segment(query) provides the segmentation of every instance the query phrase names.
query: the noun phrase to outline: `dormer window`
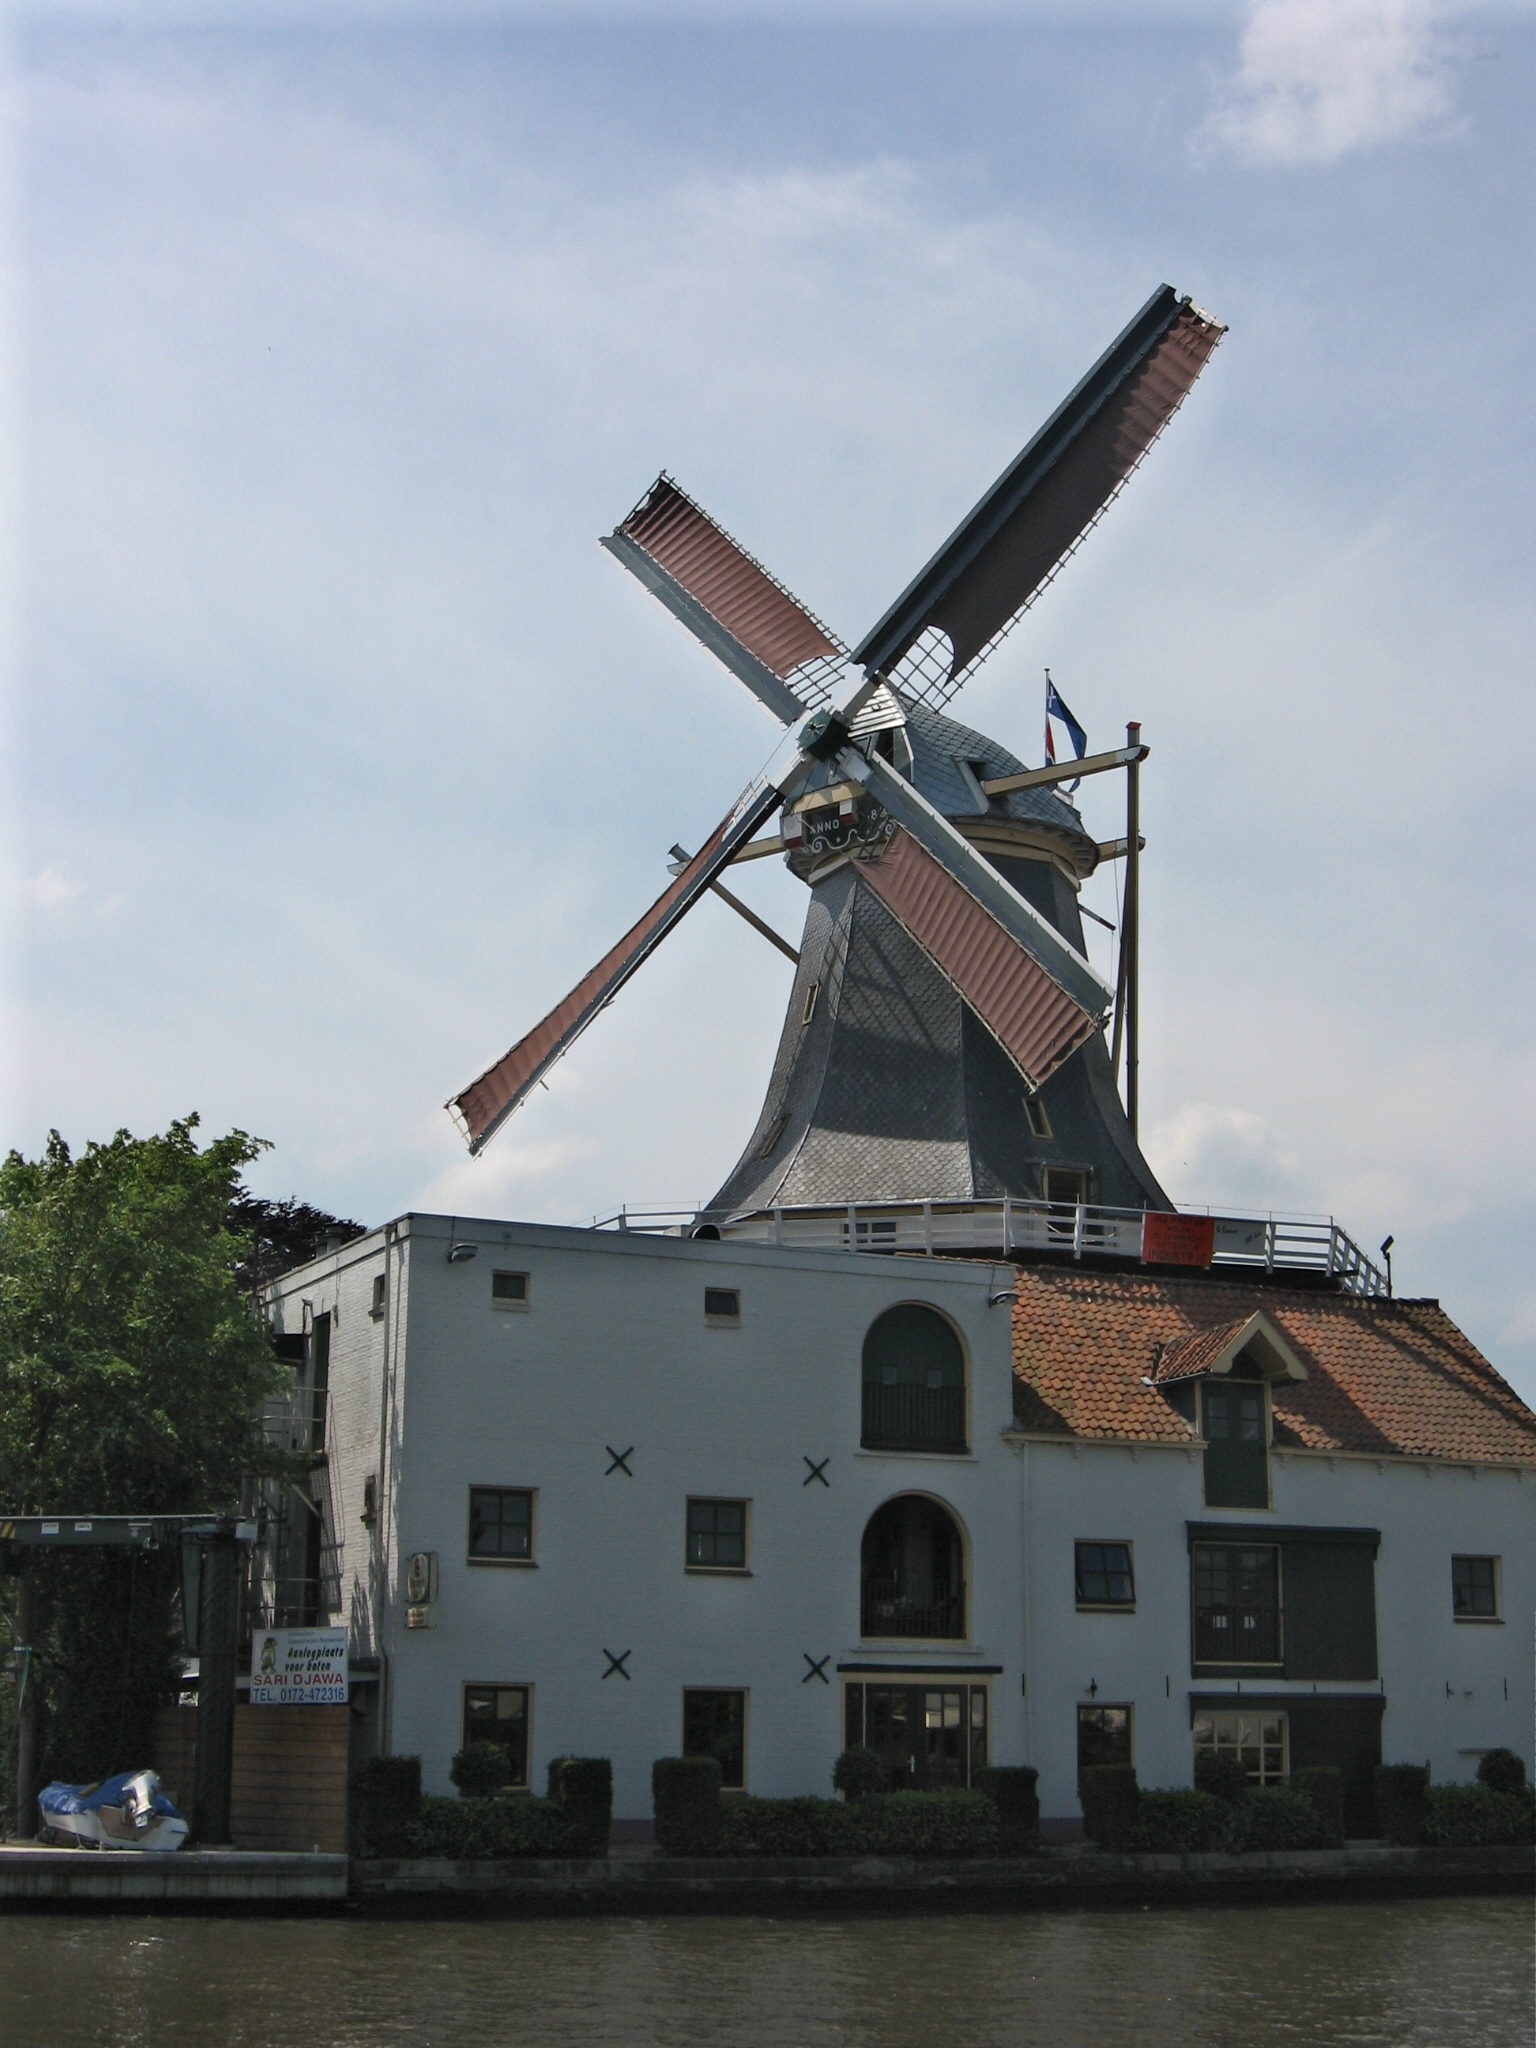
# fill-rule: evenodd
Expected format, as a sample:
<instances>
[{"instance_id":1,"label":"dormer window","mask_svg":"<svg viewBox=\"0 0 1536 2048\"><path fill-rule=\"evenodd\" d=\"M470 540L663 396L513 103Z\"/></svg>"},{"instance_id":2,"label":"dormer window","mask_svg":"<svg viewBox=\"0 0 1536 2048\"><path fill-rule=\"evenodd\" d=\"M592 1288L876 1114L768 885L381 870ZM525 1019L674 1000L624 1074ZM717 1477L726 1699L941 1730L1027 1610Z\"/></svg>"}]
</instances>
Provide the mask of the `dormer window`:
<instances>
[{"instance_id":1,"label":"dormer window","mask_svg":"<svg viewBox=\"0 0 1536 2048\"><path fill-rule=\"evenodd\" d=\"M1269 1462L1272 1414L1271 1385L1305 1381L1306 1368L1282 1329L1260 1310L1241 1320L1191 1331L1156 1347L1152 1380L1205 1439L1205 1501L1211 1507L1269 1508Z\"/></svg>"},{"instance_id":2,"label":"dormer window","mask_svg":"<svg viewBox=\"0 0 1536 2048\"><path fill-rule=\"evenodd\" d=\"M1268 1458L1269 1426L1268 1386L1261 1380L1241 1381L1235 1377L1241 1361L1226 1381L1206 1381L1201 1389L1202 1433L1205 1438L1205 1502L1212 1507L1268 1508L1270 1504Z\"/></svg>"}]
</instances>

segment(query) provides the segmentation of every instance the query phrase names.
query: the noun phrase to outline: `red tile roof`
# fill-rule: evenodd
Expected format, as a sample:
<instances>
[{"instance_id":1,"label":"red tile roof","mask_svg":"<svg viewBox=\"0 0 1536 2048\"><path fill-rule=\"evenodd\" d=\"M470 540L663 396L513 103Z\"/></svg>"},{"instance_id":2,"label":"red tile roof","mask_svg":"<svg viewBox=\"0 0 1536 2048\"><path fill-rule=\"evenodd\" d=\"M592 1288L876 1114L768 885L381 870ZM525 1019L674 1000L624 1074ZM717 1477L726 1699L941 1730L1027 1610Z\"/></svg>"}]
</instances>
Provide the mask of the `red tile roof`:
<instances>
[{"instance_id":1,"label":"red tile roof","mask_svg":"<svg viewBox=\"0 0 1536 2048\"><path fill-rule=\"evenodd\" d=\"M1200 1330L1173 1341L1162 1348L1153 1375L1159 1384L1200 1375L1246 1329L1251 1318L1245 1317Z\"/></svg>"},{"instance_id":2,"label":"red tile roof","mask_svg":"<svg viewBox=\"0 0 1536 2048\"><path fill-rule=\"evenodd\" d=\"M1273 1385L1275 1442L1324 1450L1536 1465L1536 1417L1434 1301L1373 1299L1204 1278L1157 1277L1040 1267L1019 1270L1014 1305L1015 1410L1019 1428L1030 1432L1162 1443L1188 1442L1190 1427L1152 1381L1158 1352L1209 1334L1214 1357L1247 1317L1260 1310L1282 1332L1307 1370L1306 1381Z\"/></svg>"}]
</instances>

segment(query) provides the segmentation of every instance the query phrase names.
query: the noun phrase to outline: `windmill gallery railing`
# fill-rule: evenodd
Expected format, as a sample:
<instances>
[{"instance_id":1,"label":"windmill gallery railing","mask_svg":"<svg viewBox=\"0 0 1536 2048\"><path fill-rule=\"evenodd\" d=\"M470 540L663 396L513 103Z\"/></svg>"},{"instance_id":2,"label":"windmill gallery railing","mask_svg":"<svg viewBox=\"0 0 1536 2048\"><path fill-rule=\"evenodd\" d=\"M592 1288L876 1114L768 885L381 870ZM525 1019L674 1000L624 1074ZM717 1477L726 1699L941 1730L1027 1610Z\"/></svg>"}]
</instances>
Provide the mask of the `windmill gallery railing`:
<instances>
[{"instance_id":1,"label":"windmill gallery railing","mask_svg":"<svg viewBox=\"0 0 1536 2048\"><path fill-rule=\"evenodd\" d=\"M593 1227L686 1236L718 1236L732 1241L811 1249L876 1251L934 1255L982 1252L1048 1254L1075 1260L1096 1259L1306 1274L1360 1296L1388 1296L1388 1277L1331 1218L1256 1217L1209 1210L1162 1212L1005 1199L997 1202L855 1205L834 1209L781 1209L744 1215L717 1215L704 1211L624 1210L593 1222Z\"/></svg>"}]
</instances>

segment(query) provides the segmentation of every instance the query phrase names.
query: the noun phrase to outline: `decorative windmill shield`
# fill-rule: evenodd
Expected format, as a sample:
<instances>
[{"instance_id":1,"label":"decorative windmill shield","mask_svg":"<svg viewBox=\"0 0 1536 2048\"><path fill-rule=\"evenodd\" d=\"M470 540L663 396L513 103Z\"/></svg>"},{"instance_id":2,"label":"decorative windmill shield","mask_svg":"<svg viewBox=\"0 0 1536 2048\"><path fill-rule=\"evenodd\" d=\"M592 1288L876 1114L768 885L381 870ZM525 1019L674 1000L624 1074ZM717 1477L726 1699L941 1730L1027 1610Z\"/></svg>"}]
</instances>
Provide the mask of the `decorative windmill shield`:
<instances>
[{"instance_id":1,"label":"decorative windmill shield","mask_svg":"<svg viewBox=\"0 0 1536 2048\"><path fill-rule=\"evenodd\" d=\"M1225 330L1166 286L1157 292L850 656L839 638L664 474L604 543L786 728L777 755L648 911L562 1003L448 1105L477 1152L655 948L777 813L779 846L818 897L839 898L842 944L802 946L795 995L760 1128L719 1200L728 1208L761 1201L787 1141L804 1153L814 1120L794 1139L789 1098L823 983L806 976L824 958L836 964L837 992L823 1006L823 1034L833 1031L858 960L889 960L868 970L915 1010L954 1006L989 1049L968 1054L970 1068L1014 1076L1005 1123L1050 1083L1056 1100L1077 1068L1089 1097L1104 1097L1101 1029L1114 998L1087 960L1074 904L1057 900L1098 858L1070 804L1053 791L990 799L977 769L1006 777L1013 758L943 715L944 707L1076 550L1176 411ZM1128 1133L1104 1127L1093 1144L1122 1153L1145 1202L1167 1206ZM801 1097L827 1094L827 1072L805 1070ZM1037 1134L1052 1127L1044 1109L1027 1126ZM828 922L814 904L806 935Z\"/></svg>"}]
</instances>

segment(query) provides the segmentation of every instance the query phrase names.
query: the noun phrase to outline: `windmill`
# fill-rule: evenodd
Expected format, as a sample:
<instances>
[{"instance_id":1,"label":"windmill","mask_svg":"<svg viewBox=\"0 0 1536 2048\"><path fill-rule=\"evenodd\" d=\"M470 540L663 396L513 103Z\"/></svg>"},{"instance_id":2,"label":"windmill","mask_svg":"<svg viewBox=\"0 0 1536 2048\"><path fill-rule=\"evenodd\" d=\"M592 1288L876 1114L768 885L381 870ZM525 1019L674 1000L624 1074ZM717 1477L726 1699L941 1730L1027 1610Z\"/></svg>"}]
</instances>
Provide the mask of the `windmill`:
<instances>
[{"instance_id":1,"label":"windmill","mask_svg":"<svg viewBox=\"0 0 1536 2048\"><path fill-rule=\"evenodd\" d=\"M1058 784L1086 768L1134 764L1144 752L1134 731L1125 750L1062 770L1028 770L993 742L946 717L946 706L1083 542L1179 407L1225 330L1188 300L1161 286L891 607L852 651L664 473L603 544L742 682L783 728L779 747L693 856L676 847L672 884L562 1002L447 1105L477 1153L705 892L733 862L782 852L813 893L780 1050L757 1130L709 1211L1051 1193L1050 1172L1079 1176L1077 1197L1169 1208L1126 1123L1102 1034L1116 996L1086 959L1075 889L1103 855Z\"/></svg>"}]
</instances>

